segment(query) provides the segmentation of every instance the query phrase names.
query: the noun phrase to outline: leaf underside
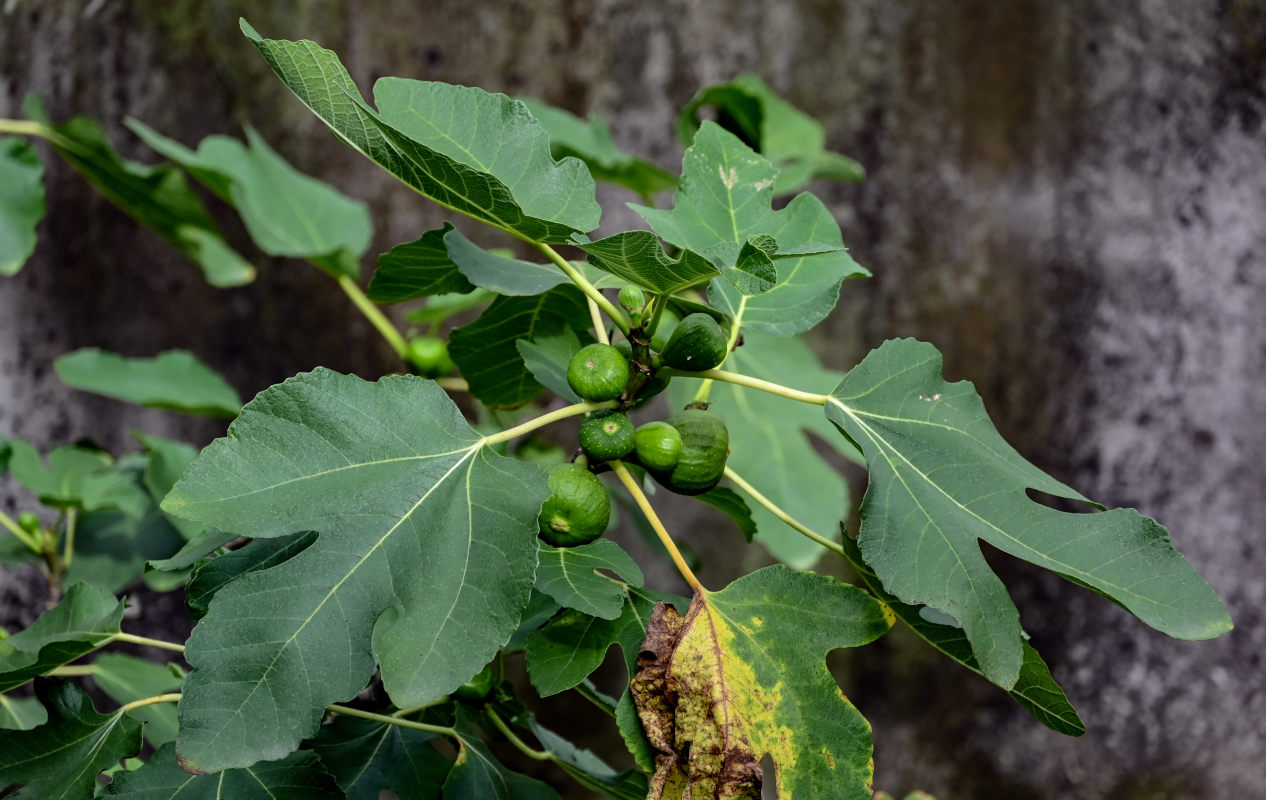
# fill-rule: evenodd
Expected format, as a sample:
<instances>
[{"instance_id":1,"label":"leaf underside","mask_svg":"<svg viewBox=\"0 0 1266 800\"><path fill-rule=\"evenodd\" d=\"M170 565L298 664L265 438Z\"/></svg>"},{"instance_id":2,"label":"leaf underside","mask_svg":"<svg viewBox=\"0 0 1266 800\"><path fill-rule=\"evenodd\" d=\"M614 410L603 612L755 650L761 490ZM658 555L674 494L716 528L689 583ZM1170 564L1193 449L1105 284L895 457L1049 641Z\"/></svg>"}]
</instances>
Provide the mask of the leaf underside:
<instances>
[{"instance_id":1,"label":"leaf underside","mask_svg":"<svg viewBox=\"0 0 1266 800\"><path fill-rule=\"evenodd\" d=\"M1023 638L1017 611L1002 583L986 563L977 539L1099 591L1163 633L1183 639L1213 638L1231 629L1231 621L1219 598L1172 545L1166 529L1131 508L1081 514L1056 511L1028 498L1026 489L1089 503L1084 497L1029 464L999 436L970 382L947 383L941 376L941 354L931 345L907 339L886 342L846 375L825 404L826 414L865 454L871 477L861 510L860 552L889 592L909 605L928 605L959 622L985 677L1010 691L1016 684L1024 659Z\"/></svg>"},{"instance_id":2,"label":"leaf underside","mask_svg":"<svg viewBox=\"0 0 1266 800\"><path fill-rule=\"evenodd\" d=\"M373 88L377 111L368 107L337 55L308 41L265 40L243 19L242 30L286 85L341 139L418 192L447 207L532 241L565 243L575 234L596 229L601 211L595 199L595 183L582 162L571 158L556 163L550 154L548 136L522 103L475 88L395 78L381 78Z\"/></svg>"}]
</instances>

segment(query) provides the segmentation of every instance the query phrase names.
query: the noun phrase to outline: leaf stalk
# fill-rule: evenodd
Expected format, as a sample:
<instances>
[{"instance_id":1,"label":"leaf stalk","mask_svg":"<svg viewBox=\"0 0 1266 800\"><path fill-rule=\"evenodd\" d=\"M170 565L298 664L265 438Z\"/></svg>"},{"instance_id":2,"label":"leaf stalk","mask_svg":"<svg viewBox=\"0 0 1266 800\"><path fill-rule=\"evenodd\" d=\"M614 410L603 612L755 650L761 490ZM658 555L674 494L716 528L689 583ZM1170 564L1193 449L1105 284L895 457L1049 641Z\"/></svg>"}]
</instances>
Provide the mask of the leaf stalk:
<instances>
[{"instance_id":1,"label":"leaf stalk","mask_svg":"<svg viewBox=\"0 0 1266 800\"><path fill-rule=\"evenodd\" d=\"M705 594L706 590L689 567L641 488L622 462L616 459L608 463L616 476L629 492L666 549L682 577L696 594Z\"/></svg>"},{"instance_id":2,"label":"leaf stalk","mask_svg":"<svg viewBox=\"0 0 1266 800\"><path fill-rule=\"evenodd\" d=\"M684 371L665 367L660 372L671 377L675 376L710 379L755 389L796 401L814 405L824 406L829 401L829 395L806 392L761 379L737 373L716 369L697 372Z\"/></svg>"},{"instance_id":3,"label":"leaf stalk","mask_svg":"<svg viewBox=\"0 0 1266 800\"><path fill-rule=\"evenodd\" d=\"M846 555L841 545L817 533L800 522L760 492L731 468L727 466L724 470L724 476L750 497L796 531L820 545L842 556Z\"/></svg>"},{"instance_id":4,"label":"leaf stalk","mask_svg":"<svg viewBox=\"0 0 1266 800\"><path fill-rule=\"evenodd\" d=\"M371 712L340 705L330 705L326 707L326 711L333 713L421 731L456 738L457 732L454 728L429 724Z\"/></svg>"},{"instance_id":5,"label":"leaf stalk","mask_svg":"<svg viewBox=\"0 0 1266 800\"><path fill-rule=\"evenodd\" d=\"M624 334L628 335L630 324L625 314L613 304L582 274L548 244L532 241L530 243L534 245L568 276L587 297L590 301L598 306ZM606 335L599 332L600 337Z\"/></svg>"},{"instance_id":6,"label":"leaf stalk","mask_svg":"<svg viewBox=\"0 0 1266 800\"><path fill-rule=\"evenodd\" d=\"M488 446L498 444L518 437L557 421L581 414L596 410L617 407L619 401L605 401L597 403L589 402L574 404L545 414L496 434L483 437L482 444Z\"/></svg>"},{"instance_id":7,"label":"leaf stalk","mask_svg":"<svg viewBox=\"0 0 1266 800\"><path fill-rule=\"evenodd\" d=\"M384 338L402 360L407 360L408 352L408 346L402 334L386 316L364 293L352 278L347 275L340 275L337 280L340 287L358 309Z\"/></svg>"}]
</instances>

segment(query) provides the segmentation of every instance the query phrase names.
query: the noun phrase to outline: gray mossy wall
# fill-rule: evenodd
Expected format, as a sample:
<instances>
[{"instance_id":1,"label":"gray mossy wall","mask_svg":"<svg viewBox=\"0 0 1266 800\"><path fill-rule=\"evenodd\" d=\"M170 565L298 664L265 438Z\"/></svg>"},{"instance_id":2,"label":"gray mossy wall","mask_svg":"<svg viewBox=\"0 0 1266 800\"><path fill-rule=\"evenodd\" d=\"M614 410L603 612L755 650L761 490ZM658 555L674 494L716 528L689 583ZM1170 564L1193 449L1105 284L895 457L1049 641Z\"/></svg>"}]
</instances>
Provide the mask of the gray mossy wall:
<instances>
[{"instance_id":1,"label":"gray mossy wall","mask_svg":"<svg viewBox=\"0 0 1266 800\"><path fill-rule=\"evenodd\" d=\"M1045 731L999 692L898 634L850 659L846 689L875 725L877 785L896 793L923 787L944 800L968 798L1206 798L1266 796L1266 705L1261 658L1266 651L1261 520L1266 518L1266 240L1266 5L1260 0L894 2L882 0L774 2L302 2L9 0L0 13L0 116L16 116L24 93L41 92L56 118L82 113L100 118L127 155L144 152L120 125L130 114L187 143L252 122L293 162L372 204L379 251L437 224L436 211L330 138L269 72L236 30L240 14L269 36L314 39L340 52L362 87L386 73L474 84L609 117L621 144L674 168L681 153L670 137L672 115L702 84L753 70L826 124L830 144L867 164L871 178L859 187L818 187L839 217L855 256L876 278L848 285L838 312L813 341L830 365L844 369L885 338L916 335L945 351L947 377L974 380L1004 435L1031 460L1105 505L1135 506L1170 527L1177 545L1227 601L1238 629L1215 643L1178 643L1145 628L1100 598L998 556L1030 632L1091 728L1076 741ZM51 375L51 358L74 347L95 345L136 356L186 346L223 371L245 395L318 363L371 376L393 367L389 352L325 278L301 264L266 264L257 285L224 293L211 289L176 253L91 193L69 169L49 157L49 213L36 256L19 277L0 283L0 429L49 447L87 434L114 448L129 448L129 428L206 440L219 429L71 392ZM6 622L29 620L38 583L12 574L4 582ZM637 224L619 209L605 218L604 232Z\"/></svg>"}]
</instances>

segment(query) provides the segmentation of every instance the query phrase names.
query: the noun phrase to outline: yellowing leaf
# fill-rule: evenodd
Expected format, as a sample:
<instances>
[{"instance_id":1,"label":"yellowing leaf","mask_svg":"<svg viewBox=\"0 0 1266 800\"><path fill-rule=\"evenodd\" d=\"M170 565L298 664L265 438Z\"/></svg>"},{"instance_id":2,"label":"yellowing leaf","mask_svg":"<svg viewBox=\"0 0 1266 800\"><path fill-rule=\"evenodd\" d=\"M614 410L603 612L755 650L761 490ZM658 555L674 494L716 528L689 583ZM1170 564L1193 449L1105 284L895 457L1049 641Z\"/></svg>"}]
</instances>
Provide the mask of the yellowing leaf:
<instances>
[{"instance_id":1,"label":"yellowing leaf","mask_svg":"<svg viewBox=\"0 0 1266 800\"><path fill-rule=\"evenodd\" d=\"M658 752L648 800L664 798L760 798L763 779L760 760L768 754L775 764L778 796L870 800L873 769L870 726L843 694L825 666L829 650L866 644L889 630L892 621L880 604L863 591L822 575L795 573L776 565L745 576L721 591L697 595L684 618L663 602L656 605L631 688L648 739Z\"/></svg>"}]
</instances>

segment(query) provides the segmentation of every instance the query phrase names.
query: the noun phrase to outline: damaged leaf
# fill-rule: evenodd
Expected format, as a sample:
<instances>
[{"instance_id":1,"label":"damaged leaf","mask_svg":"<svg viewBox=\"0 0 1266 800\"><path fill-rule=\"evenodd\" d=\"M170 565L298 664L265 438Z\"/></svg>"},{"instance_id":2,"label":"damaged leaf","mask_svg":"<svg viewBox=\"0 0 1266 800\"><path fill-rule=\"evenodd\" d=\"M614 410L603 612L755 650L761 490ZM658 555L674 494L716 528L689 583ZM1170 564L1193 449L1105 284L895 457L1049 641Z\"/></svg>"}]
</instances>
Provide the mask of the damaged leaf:
<instances>
[{"instance_id":1,"label":"damaged leaf","mask_svg":"<svg viewBox=\"0 0 1266 800\"><path fill-rule=\"evenodd\" d=\"M886 632L893 622L881 605L865 592L822 575L795 573L776 565L745 576L721 591L697 595L684 618L668 605L657 603L637 665L631 689L648 739L658 752L648 800L664 798L760 799L763 778L760 760L769 755L775 765L778 796L870 800L873 769L870 725L840 690L825 665L826 654L833 649L864 645Z\"/></svg>"}]
</instances>

